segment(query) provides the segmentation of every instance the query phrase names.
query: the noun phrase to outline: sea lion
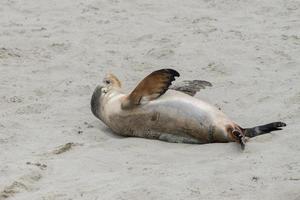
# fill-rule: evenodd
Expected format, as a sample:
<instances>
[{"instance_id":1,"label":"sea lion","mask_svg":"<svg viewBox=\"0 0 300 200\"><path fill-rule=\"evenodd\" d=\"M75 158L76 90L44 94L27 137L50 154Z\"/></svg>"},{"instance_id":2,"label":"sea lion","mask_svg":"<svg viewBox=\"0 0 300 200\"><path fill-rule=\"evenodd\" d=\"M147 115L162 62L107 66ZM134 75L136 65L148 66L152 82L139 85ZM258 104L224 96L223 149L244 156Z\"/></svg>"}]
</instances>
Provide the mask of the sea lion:
<instances>
[{"instance_id":1,"label":"sea lion","mask_svg":"<svg viewBox=\"0 0 300 200\"><path fill-rule=\"evenodd\" d=\"M104 78L104 85L96 87L91 99L91 110L94 115L103 122L117 134L124 136L131 136L162 140L170 142L191 143L195 143L200 144L218 142L239 142L244 149L245 142L247 137L252 137L278 130L287 125L282 122L275 122L264 125L251 128L243 128L228 118L223 112L211 105L193 96L201 89L211 85L210 82L197 80L191 81L185 81L181 86L171 85L175 78L180 76L178 72L173 69L162 69L153 72L142 80L132 92L128 95L123 92L121 83L117 77L111 74Z\"/></svg>"}]
</instances>

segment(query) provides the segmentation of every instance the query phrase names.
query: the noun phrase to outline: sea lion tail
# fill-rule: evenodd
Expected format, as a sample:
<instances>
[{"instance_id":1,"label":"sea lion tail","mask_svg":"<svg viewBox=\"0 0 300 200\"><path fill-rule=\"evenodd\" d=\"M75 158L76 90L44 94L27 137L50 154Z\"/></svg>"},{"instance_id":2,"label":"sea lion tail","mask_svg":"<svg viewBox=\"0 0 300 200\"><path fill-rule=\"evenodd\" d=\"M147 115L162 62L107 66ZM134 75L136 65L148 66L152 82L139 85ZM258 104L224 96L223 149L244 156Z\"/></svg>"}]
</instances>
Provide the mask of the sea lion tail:
<instances>
[{"instance_id":1,"label":"sea lion tail","mask_svg":"<svg viewBox=\"0 0 300 200\"><path fill-rule=\"evenodd\" d=\"M269 133L273 131L283 130L282 129L281 127L285 127L287 125L283 122L274 122L272 123L266 124L264 125L256 126L252 128L245 128L244 131L245 136L250 137L250 138L253 137L264 134Z\"/></svg>"}]
</instances>

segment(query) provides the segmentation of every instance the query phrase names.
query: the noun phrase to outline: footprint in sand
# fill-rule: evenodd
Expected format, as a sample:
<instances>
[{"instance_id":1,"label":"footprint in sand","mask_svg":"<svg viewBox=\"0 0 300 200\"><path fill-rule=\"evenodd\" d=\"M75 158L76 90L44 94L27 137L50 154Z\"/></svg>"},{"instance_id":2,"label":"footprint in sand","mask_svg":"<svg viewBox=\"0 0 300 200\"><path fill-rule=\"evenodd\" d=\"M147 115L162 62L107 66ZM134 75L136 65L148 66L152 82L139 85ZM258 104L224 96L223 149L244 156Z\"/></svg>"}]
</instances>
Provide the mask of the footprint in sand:
<instances>
[{"instance_id":1,"label":"footprint in sand","mask_svg":"<svg viewBox=\"0 0 300 200\"><path fill-rule=\"evenodd\" d=\"M44 170L48 167L47 166L46 164L42 164L38 162L34 163L30 162L26 162L27 165L30 165L35 166L42 170Z\"/></svg>"},{"instance_id":2,"label":"footprint in sand","mask_svg":"<svg viewBox=\"0 0 300 200\"><path fill-rule=\"evenodd\" d=\"M0 102L13 103L22 103L24 100L24 98L20 96L13 96L9 97L3 96L0 98Z\"/></svg>"},{"instance_id":3,"label":"footprint in sand","mask_svg":"<svg viewBox=\"0 0 300 200\"><path fill-rule=\"evenodd\" d=\"M71 142L67 143L58 147L53 151L52 152L52 153L57 155L60 154L64 153L72 149L73 147L78 146L83 146L83 144L81 143L76 143Z\"/></svg>"},{"instance_id":4,"label":"footprint in sand","mask_svg":"<svg viewBox=\"0 0 300 200\"><path fill-rule=\"evenodd\" d=\"M223 63L220 63L210 62L207 66L202 68L204 70L211 73L222 75L226 75L227 73L226 69L224 67Z\"/></svg>"},{"instance_id":5,"label":"footprint in sand","mask_svg":"<svg viewBox=\"0 0 300 200\"><path fill-rule=\"evenodd\" d=\"M5 187L4 188L1 192L0 190L0 200L4 200L8 198L13 197L15 194L20 193L26 191L30 191L34 190L34 183L38 181L42 178L42 176L39 172L35 171L32 171L32 172L23 176L9 185Z\"/></svg>"},{"instance_id":6,"label":"footprint in sand","mask_svg":"<svg viewBox=\"0 0 300 200\"><path fill-rule=\"evenodd\" d=\"M285 40L290 42L296 45L300 45L300 36L298 35L286 35L284 34L281 36L282 40Z\"/></svg>"},{"instance_id":7,"label":"footprint in sand","mask_svg":"<svg viewBox=\"0 0 300 200\"><path fill-rule=\"evenodd\" d=\"M7 59L12 57L13 58L19 58L21 57L20 53L18 49L12 49L4 48L0 48L0 59Z\"/></svg>"},{"instance_id":8,"label":"footprint in sand","mask_svg":"<svg viewBox=\"0 0 300 200\"><path fill-rule=\"evenodd\" d=\"M171 49L167 48L155 49L157 48L153 48L151 49L145 54L156 59L165 59L173 56L176 53Z\"/></svg>"},{"instance_id":9,"label":"footprint in sand","mask_svg":"<svg viewBox=\"0 0 300 200\"><path fill-rule=\"evenodd\" d=\"M63 42L61 43L52 43L50 46L50 48L54 51L58 53L62 53L68 50L69 50L69 49L71 45L69 43L65 43Z\"/></svg>"},{"instance_id":10,"label":"footprint in sand","mask_svg":"<svg viewBox=\"0 0 300 200\"><path fill-rule=\"evenodd\" d=\"M132 44L136 45L135 46L139 45L144 42L148 42L152 40L153 36L152 34L147 34L143 35L134 39L133 41L132 39Z\"/></svg>"},{"instance_id":11,"label":"footprint in sand","mask_svg":"<svg viewBox=\"0 0 300 200\"><path fill-rule=\"evenodd\" d=\"M300 92L297 93L291 97L286 100L286 103L289 104L300 104Z\"/></svg>"},{"instance_id":12,"label":"footprint in sand","mask_svg":"<svg viewBox=\"0 0 300 200\"><path fill-rule=\"evenodd\" d=\"M46 104L30 104L32 105L28 105L17 109L16 113L19 114L40 114L49 108L50 106Z\"/></svg>"}]
</instances>

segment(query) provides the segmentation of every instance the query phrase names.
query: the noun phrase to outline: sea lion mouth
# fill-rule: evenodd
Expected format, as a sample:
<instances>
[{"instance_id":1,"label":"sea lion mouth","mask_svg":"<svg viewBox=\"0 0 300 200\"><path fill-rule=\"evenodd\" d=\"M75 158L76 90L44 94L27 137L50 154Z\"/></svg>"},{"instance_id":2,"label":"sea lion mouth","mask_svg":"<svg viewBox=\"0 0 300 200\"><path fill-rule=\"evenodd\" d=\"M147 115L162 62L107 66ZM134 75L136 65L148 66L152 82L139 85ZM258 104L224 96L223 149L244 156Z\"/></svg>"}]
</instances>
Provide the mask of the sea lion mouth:
<instances>
[{"instance_id":1,"label":"sea lion mouth","mask_svg":"<svg viewBox=\"0 0 300 200\"><path fill-rule=\"evenodd\" d=\"M102 94L102 90L103 86L97 86L94 91L92 96L90 104L91 104L91 110L95 117L97 117L99 120L100 118L99 110L101 105L100 100L100 98Z\"/></svg>"}]
</instances>

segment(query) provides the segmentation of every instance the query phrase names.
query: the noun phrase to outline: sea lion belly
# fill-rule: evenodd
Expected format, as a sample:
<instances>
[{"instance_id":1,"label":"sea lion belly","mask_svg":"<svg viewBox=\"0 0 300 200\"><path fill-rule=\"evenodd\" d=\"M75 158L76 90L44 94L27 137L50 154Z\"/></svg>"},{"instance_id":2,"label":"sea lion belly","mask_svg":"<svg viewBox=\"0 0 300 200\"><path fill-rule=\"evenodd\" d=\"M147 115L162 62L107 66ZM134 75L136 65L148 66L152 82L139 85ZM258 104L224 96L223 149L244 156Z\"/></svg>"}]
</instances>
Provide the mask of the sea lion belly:
<instances>
[{"instance_id":1,"label":"sea lion belly","mask_svg":"<svg viewBox=\"0 0 300 200\"><path fill-rule=\"evenodd\" d=\"M171 135L181 138L187 138L192 141L197 141L197 143L224 142L228 142L228 140L225 125L231 122L223 113L206 103L179 92L170 90L158 99L154 101L147 102L147 103L138 107L128 110L122 110L124 109L114 107L115 111L110 113L109 118L109 125L113 131L121 135L149 138L154 139L160 139L164 136Z\"/></svg>"}]
</instances>

